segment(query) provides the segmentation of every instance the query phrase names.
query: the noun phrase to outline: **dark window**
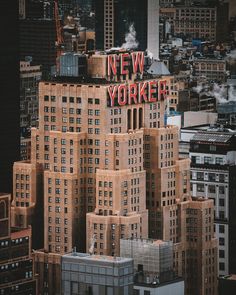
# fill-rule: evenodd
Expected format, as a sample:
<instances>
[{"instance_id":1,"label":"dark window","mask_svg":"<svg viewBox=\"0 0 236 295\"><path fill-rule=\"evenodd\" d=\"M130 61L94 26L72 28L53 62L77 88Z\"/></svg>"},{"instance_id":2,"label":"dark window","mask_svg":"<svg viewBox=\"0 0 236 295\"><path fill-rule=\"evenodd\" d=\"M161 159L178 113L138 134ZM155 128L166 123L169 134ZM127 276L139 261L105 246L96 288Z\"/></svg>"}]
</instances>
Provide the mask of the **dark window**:
<instances>
[{"instance_id":1,"label":"dark window","mask_svg":"<svg viewBox=\"0 0 236 295\"><path fill-rule=\"evenodd\" d=\"M221 198L219 200L219 206L225 206L225 200Z\"/></svg>"},{"instance_id":2,"label":"dark window","mask_svg":"<svg viewBox=\"0 0 236 295\"><path fill-rule=\"evenodd\" d=\"M225 232L225 228L224 225L219 225L219 233L224 233Z\"/></svg>"},{"instance_id":3,"label":"dark window","mask_svg":"<svg viewBox=\"0 0 236 295\"><path fill-rule=\"evenodd\" d=\"M225 256L225 251L223 250L219 250L219 258L224 258Z\"/></svg>"},{"instance_id":4,"label":"dark window","mask_svg":"<svg viewBox=\"0 0 236 295\"><path fill-rule=\"evenodd\" d=\"M220 194L224 194L225 192L225 187L223 186L219 186L219 192Z\"/></svg>"},{"instance_id":5,"label":"dark window","mask_svg":"<svg viewBox=\"0 0 236 295\"><path fill-rule=\"evenodd\" d=\"M223 246L224 244L225 246L225 239L221 237L219 239L219 245Z\"/></svg>"},{"instance_id":6,"label":"dark window","mask_svg":"<svg viewBox=\"0 0 236 295\"><path fill-rule=\"evenodd\" d=\"M220 262L219 265L219 270L224 271L225 269L225 264L222 262Z\"/></svg>"}]
</instances>

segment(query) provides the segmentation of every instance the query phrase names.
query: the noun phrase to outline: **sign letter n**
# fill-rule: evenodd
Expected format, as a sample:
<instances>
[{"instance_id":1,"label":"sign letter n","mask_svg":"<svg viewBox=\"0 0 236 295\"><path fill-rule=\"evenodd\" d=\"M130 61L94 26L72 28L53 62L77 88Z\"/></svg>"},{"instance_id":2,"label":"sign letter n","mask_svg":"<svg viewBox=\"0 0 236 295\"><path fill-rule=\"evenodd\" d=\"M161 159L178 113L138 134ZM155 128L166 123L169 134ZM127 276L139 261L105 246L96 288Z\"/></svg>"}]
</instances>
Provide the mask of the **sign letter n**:
<instances>
[{"instance_id":1,"label":"sign letter n","mask_svg":"<svg viewBox=\"0 0 236 295\"><path fill-rule=\"evenodd\" d=\"M112 55L108 55L108 76L111 76L113 73L114 77L117 73L116 60L116 55L114 54Z\"/></svg>"}]
</instances>

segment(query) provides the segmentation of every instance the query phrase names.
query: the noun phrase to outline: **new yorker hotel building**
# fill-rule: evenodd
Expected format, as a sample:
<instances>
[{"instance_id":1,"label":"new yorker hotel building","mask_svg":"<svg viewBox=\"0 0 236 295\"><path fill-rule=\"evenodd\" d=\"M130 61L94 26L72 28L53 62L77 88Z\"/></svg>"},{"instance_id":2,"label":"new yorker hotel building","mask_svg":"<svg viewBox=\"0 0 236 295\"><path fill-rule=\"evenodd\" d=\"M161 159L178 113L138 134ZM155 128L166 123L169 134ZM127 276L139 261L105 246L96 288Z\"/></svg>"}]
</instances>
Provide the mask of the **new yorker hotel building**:
<instances>
[{"instance_id":1,"label":"new yorker hotel building","mask_svg":"<svg viewBox=\"0 0 236 295\"><path fill-rule=\"evenodd\" d=\"M16 208L13 223L17 226L20 215L21 224L31 223L27 211L32 215L39 200L44 199L44 250L51 252L63 253L70 251L75 245L80 251L85 251L86 235L87 231L87 250L93 237L95 241L94 253L115 255L119 254L119 239L131 237L148 238L148 216L146 206L146 172L144 168L144 129L155 129L163 127L164 117L164 101L166 94L168 81L163 78L144 77L144 52L117 52L113 54L106 54L101 52L87 57L87 78L82 80L78 78L74 79L60 77L54 81L45 81L39 83L39 128L32 128L32 141L31 162L19 162L15 164L14 175L15 182L13 197L13 207ZM177 133L175 127L167 127L168 138L176 139ZM27 188L22 179L27 179L30 183L31 193L26 192ZM37 181L39 172L43 170L43 184ZM19 174L27 173L27 177L21 177L21 183L17 185ZM162 128L162 137L166 129ZM39 193L41 187L43 194Z\"/></svg>"}]
</instances>

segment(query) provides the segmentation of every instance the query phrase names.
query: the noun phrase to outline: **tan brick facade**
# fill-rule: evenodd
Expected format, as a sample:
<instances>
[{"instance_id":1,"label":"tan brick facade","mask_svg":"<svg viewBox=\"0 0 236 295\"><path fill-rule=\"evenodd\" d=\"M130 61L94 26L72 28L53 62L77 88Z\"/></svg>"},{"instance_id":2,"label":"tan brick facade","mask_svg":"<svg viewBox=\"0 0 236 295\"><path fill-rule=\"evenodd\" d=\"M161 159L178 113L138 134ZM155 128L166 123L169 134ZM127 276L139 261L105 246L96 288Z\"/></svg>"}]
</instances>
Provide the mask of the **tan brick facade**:
<instances>
[{"instance_id":1,"label":"tan brick facade","mask_svg":"<svg viewBox=\"0 0 236 295\"><path fill-rule=\"evenodd\" d=\"M44 217L44 250L58 254L69 252L76 246L79 251L90 251L99 254L116 256L120 254L120 238L149 238L172 240L176 247L176 254L193 248L187 237L185 227L187 207L196 208L199 234L202 242L198 244L197 265L205 267L202 252L207 251L216 251L212 231L213 219L206 222L203 216L203 208L212 208L209 202L192 202L190 195L190 182L189 159L179 159L178 148L178 128L174 126L164 126L165 99L170 93L159 95L164 81L171 91L171 78L143 78L140 74L123 75L120 82L122 86L119 88L118 78L107 75L107 66L106 55L96 55L89 58L89 74L95 78L97 74L101 80L91 79L92 82L64 81L41 81L39 87L39 127L32 129L31 163L17 162L14 167L14 191L12 207L16 217L23 215L23 224L30 224L30 216L35 214L35 205L43 199ZM215 283L216 269L208 270L211 281L200 294L213 294L213 284ZM187 279L188 273L178 254L176 271ZM148 85L141 101L130 91L144 86ZM204 235L200 231L201 225L209 228L208 241L203 243ZM29 202L26 206L26 200L18 201L20 192L29 194ZM158 98L153 98L151 92L152 83L157 85ZM114 95L114 107L110 104L109 89ZM194 280L202 283L202 272ZM186 294L190 294L190 286L187 285ZM132 59L127 63L130 69ZM142 83L135 87L134 83ZM23 178L17 179L21 173ZM125 93L128 97L125 102ZM38 230L33 227L33 232Z\"/></svg>"}]
</instances>

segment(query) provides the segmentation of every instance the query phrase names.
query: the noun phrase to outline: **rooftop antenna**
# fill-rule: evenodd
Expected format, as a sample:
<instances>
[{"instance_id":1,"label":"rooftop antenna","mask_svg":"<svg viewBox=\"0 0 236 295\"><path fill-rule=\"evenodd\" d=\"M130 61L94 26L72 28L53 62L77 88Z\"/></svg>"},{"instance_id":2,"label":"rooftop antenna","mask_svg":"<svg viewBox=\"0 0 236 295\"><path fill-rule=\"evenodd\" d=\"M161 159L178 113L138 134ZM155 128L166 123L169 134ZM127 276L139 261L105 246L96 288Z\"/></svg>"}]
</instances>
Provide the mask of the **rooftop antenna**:
<instances>
[{"instance_id":1,"label":"rooftop antenna","mask_svg":"<svg viewBox=\"0 0 236 295\"><path fill-rule=\"evenodd\" d=\"M75 245L72 249L72 255L75 256L76 256L76 247Z\"/></svg>"},{"instance_id":2,"label":"rooftop antenna","mask_svg":"<svg viewBox=\"0 0 236 295\"><path fill-rule=\"evenodd\" d=\"M96 236L94 233L91 239L89 251L88 251L90 255L94 254L94 247L96 240Z\"/></svg>"}]
</instances>

